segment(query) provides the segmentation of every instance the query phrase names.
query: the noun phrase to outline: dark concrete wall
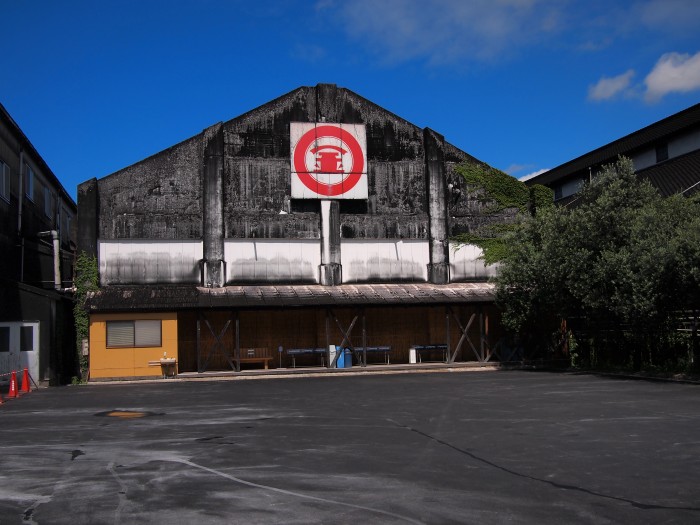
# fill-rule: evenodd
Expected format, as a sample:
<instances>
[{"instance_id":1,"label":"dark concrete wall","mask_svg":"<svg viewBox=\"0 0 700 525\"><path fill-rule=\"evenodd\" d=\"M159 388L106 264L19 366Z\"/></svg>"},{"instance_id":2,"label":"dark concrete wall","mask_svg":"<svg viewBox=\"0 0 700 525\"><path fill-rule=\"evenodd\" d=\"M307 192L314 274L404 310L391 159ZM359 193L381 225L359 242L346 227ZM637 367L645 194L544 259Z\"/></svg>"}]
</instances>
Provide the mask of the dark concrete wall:
<instances>
[{"instance_id":1,"label":"dark concrete wall","mask_svg":"<svg viewBox=\"0 0 700 525\"><path fill-rule=\"evenodd\" d=\"M77 240L78 252L84 252L89 255L97 257L98 251L97 242L99 226L99 209L98 186L97 179L94 178L83 183L78 186L78 233Z\"/></svg>"},{"instance_id":2,"label":"dark concrete wall","mask_svg":"<svg viewBox=\"0 0 700 525\"><path fill-rule=\"evenodd\" d=\"M321 238L319 210L307 204L290 201L290 121L364 123L367 131L368 181L369 197L361 206L349 209L340 205L341 238L384 238L429 239L429 219L423 130L349 90L329 84L320 84L315 87L302 87L230 121L212 127L194 137L98 181L96 198L99 205L97 239L202 239L205 235L204 220L205 208L203 195L206 147L214 133L221 133L223 138L223 171L222 176L223 234L225 238ZM456 189L461 183L449 168L453 164L473 157L444 142L444 159L446 176ZM85 237L80 243L92 247Z\"/></svg>"},{"instance_id":3,"label":"dark concrete wall","mask_svg":"<svg viewBox=\"0 0 700 525\"><path fill-rule=\"evenodd\" d=\"M202 168L203 146L212 132L207 131L107 177L98 180L99 208L99 222L98 237L104 239L201 239L203 234L202 215Z\"/></svg>"},{"instance_id":4,"label":"dark concrete wall","mask_svg":"<svg viewBox=\"0 0 700 525\"><path fill-rule=\"evenodd\" d=\"M314 122L365 123L367 132L369 199L361 213L341 213L341 235L345 238L427 238L427 213L425 191L422 130L346 89L327 84L301 88L224 124L225 156L224 203L225 211L225 234L227 238L257 237L262 238L320 238L318 213L284 214L294 209L288 198L291 192L290 175L290 139L289 122Z\"/></svg>"},{"instance_id":5,"label":"dark concrete wall","mask_svg":"<svg viewBox=\"0 0 700 525\"><path fill-rule=\"evenodd\" d=\"M334 122L366 125L367 143L368 200L339 201L336 210L340 239L401 239L430 241L431 247L430 281L448 282L448 238L485 221L478 197L467 193L463 179L453 168L460 162L477 160L447 142L435 132L420 128L350 91L330 84L320 84L314 87L302 87L231 120L208 128L198 135L96 182L95 195L90 185L81 185L80 194L87 208L96 206L98 220L93 234L89 226L81 225L81 244L95 251L97 239L204 240L204 260L217 261L223 259L223 239L322 239L320 201L291 199L290 160L290 122ZM211 285L221 281L215 276Z\"/></svg>"}]
</instances>

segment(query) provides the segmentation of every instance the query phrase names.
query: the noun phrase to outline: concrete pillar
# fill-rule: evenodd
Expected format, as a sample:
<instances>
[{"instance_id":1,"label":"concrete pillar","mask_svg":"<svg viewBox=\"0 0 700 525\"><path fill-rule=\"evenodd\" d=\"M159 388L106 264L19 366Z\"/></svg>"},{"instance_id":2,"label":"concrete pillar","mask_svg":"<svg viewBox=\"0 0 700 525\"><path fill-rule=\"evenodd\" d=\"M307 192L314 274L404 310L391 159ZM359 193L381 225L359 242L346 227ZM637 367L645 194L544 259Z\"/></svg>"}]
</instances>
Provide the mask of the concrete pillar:
<instances>
[{"instance_id":1,"label":"concrete pillar","mask_svg":"<svg viewBox=\"0 0 700 525\"><path fill-rule=\"evenodd\" d=\"M339 202L330 200L321 200L321 264L319 268L320 274L320 284L330 286L342 284L341 248L340 247L340 225Z\"/></svg>"},{"instance_id":2,"label":"concrete pillar","mask_svg":"<svg viewBox=\"0 0 700 525\"><path fill-rule=\"evenodd\" d=\"M446 174L444 156L444 137L428 128L424 128L425 169L427 189L429 224L430 263L428 265L428 279L431 284L445 284L450 282L449 267L449 253Z\"/></svg>"},{"instance_id":3,"label":"concrete pillar","mask_svg":"<svg viewBox=\"0 0 700 525\"><path fill-rule=\"evenodd\" d=\"M220 127L217 132L211 136L205 148L203 162L203 251L204 259L203 264L202 285L208 287L221 287L225 286L224 241L223 199L223 133Z\"/></svg>"}]
</instances>

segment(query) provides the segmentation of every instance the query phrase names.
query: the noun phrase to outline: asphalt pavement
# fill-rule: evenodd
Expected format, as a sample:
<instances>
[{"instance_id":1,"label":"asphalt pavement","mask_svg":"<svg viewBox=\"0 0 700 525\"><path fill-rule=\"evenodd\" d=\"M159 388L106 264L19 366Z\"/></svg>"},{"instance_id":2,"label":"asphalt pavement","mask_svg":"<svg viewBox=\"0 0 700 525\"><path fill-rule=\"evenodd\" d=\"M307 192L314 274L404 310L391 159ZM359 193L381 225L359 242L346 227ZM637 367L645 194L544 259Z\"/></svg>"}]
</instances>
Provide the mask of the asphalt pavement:
<instances>
[{"instance_id":1,"label":"asphalt pavement","mask_svg":"<svg viewBox=\"0 0 700 525\"><path fill-rule=\"evenodd\" d=\"M211 524L506 523L700 523L700 385L603 378L591 375L514 371L312 377L194 382L164 380L156 383L77 386L43 389L0 405L0 524L120 524L124 523Z\"/></svg>"}]
</instances>

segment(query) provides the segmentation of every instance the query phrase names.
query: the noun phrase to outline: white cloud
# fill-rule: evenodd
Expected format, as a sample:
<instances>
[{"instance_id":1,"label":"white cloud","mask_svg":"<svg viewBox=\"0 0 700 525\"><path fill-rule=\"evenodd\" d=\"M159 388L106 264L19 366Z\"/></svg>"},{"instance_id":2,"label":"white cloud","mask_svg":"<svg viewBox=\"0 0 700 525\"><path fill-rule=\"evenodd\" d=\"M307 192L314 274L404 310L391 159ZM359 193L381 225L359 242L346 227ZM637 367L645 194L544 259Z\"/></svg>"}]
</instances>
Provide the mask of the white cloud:
<instances>
[{"instance_id":1,"label":"white cloud","mask_svg":"<svg viewBox=\"0 0 700 525\"><path fill-rule=\"evenodd\" d=\"M624 73L614 77L603 77L594 85L589 86L588 95L588 99L596 101L608 100L625 91L629 88L632 79L635 74L634 70L630 69Z\"/></svg>"},{"instance_id":2,"label":"white cloud","mask_svg":"<svg viewBox=\"0 0 700 525\"><path fill-rule=\"evenodd\" d=\"M700 3L696 0L650 0L640 3L633 7L631 21L639 21L650 29L677 34L696 34L700 17Z\"/></svg>"},{"instance_id":3,"label":"white cloud","mask_svg":"<svg viewBox=\"0 0 700 525\"><path fill-rule=\"evenodd\" d=\"M670 93L677 92L688 92L700 89L700 51L694 55L674 53L663 54L652 70L643 81L646 87L645 99L649 102L655 101Z\"/></svg>"},{"instance_id":4,"label":"white cloud","mask_svg":"<svg viewBox=\"0 0 700 525\"><path fill-rule=\"evenodd\" d=\"M545 169L541 169L531 173L525 175L518 178L520 179L517 180L524 181L525 181L535 177L549 171L549 168Z\"/></svg>"},{"instance_id":5,"label":"white cloud","mask_svg":"<svg viewBox=\"0 0 700 525\"><path fill-rule=\"evenodd\" d=\"M534 42L543 35L555 33L562 29L560 3L536 0L409 0L357 0L343 3L339 13L346 31L355 39L362 42L378 52L386 62L401 62L414 59L426 59L432 63L452 63L464 60L489 61L505 53L516 51L522 46Z\"/></svg>"},{"instance_id":6,"label":"white cloud","mask_svg":"<svg viewBox=\"0 0 700 525\"><path fill-rule=\"evenodd\" d=\"M369 50L380 61L393 64L416 60L422 60L432 64L450 65L474 62L490 62L522 53L539 44L546 43L552 48L592 52L613 48L619 40L657 38L661 35L696 40L697 22L700 18L700 0L636 0L625 2L587 2L564 0L315 0L315 10L324 26L347 34L357 45Z\"/></svg>"},{"instance_id":7,"label":"white cloud","mask_svg":"<svg viewBox=\"0 0 700 525\"><path fill-rule=\"evenodd\" d=\"M511 175L518 172L528 168L532 166L529 165L515 164L511 164L511 165L504 169L503 171L508 174Z\"/></svg>"}]
</instances>

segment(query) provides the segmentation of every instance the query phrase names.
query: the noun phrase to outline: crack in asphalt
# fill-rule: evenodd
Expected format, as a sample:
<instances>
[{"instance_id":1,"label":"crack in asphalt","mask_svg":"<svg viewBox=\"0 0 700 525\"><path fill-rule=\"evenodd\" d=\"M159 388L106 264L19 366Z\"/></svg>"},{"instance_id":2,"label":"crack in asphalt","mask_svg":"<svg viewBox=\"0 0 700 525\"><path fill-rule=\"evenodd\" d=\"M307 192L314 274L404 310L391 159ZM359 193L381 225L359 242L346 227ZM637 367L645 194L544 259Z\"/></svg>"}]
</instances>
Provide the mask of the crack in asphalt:
<instances>
[{"instance_id":1,"label":"crack in asphalt","mask_svg":"<svg viewBox=\"0 0 700 525\"><path fill-rule=\"evenodd\" d=\"M529 480L547 484L555 488L575 491L602 498L608 499L625 503L637 508L645 510L673 510L700 511L700 507L669 506L643 503L634 500L602 493L574 485L560 483L555 481L540 478L515 471L469 452L439 438L407 425L402 424L392 419L386 419L390 422L400 428L410 431L456 451L488 466L514 476Z\"/></svg>"}]
</instances>

